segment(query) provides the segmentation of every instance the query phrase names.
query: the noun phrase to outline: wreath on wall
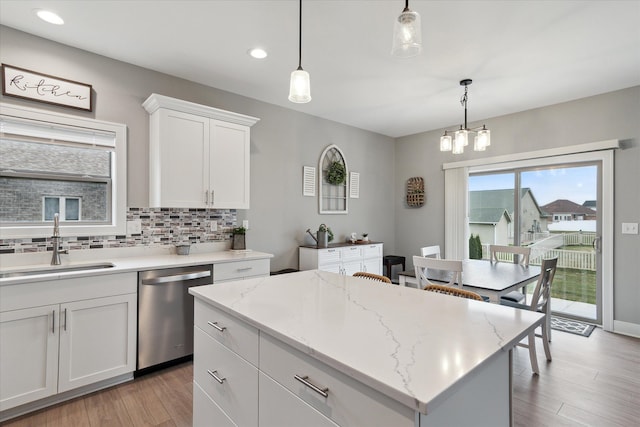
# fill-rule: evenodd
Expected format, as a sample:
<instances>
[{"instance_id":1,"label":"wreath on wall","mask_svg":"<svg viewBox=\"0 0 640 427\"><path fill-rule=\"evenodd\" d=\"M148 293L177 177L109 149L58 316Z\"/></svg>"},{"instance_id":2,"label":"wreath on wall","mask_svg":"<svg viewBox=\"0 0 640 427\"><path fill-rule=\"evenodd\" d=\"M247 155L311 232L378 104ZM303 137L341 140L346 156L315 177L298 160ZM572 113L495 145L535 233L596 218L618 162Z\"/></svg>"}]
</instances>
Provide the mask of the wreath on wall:
<instances>
[{"instance_id":1,"label":"wreath on wall","mask_svg":"<svg viewBox=\"0 0 640 427\"><path fill-rule=\"evenodd\" d=\"M326 179L329 184L335 185L339 185L345 182L346 173L345 168L341 162L337 161L333 161L329 166L326 171L327 175Z\"/></svg>"}]
</instances>

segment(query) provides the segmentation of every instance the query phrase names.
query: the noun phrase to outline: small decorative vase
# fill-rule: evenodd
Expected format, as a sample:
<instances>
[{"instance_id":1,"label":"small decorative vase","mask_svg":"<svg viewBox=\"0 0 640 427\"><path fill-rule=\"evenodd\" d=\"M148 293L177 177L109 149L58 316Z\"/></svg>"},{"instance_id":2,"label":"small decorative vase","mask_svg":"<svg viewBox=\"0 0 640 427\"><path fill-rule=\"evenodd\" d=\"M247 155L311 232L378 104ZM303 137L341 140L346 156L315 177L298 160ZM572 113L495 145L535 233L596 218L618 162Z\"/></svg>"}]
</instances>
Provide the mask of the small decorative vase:
<instances>
[{"instance_id":1,"label":"small decorative vase","mask_svg":"<svg viewBox=\"0 0 640 427\"><path fill-rule=\"evenodd\" d=\"M234 250L244 250L246 249L245 238L246 234L235 234L233 235L232 248Z\"/></svg>"},{"instance_id":2,"label":"small decorative vase","mask_svg":"<svg viewBox=\"0 0 640 427\"><path fill-rule=\"evenodd\" d=\"M321 248L325 248L328 247L328 232L326 231L318 231L317 234L317 247Z\"/></svg>"}]
</instances>

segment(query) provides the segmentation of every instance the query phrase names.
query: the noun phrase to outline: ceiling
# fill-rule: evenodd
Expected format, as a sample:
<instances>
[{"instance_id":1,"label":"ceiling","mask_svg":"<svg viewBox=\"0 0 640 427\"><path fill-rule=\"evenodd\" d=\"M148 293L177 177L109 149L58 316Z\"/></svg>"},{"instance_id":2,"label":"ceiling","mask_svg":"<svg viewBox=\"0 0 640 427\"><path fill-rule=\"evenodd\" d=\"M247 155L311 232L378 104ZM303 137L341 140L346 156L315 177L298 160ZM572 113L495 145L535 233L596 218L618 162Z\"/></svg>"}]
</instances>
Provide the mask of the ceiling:
<instances>
[{"instance_id":1,"label":"ceiling","mask_svg":"<svg viewBox=\"0 0 640 427\"><path fill-rule=\"evenodd\" d=\"M287 100L290 73L298 66L298 4L297 0L265 1L170 1L133 0L116 1L0 0L0 24L105 56L295 110L393 137L456 126L463 122L460 79L470 78L468 110L470 127L488 118L640 85L640 1L428 1L411 0L409 6L421 15L423 32L423 54L405 60L390 56L393 22L405 6L402 0L303 0L303 68L311 74L311 103L295 105ZM35 8L54 10L66 21L62 27L44 23L33 14ZM246 50L258 46L265 48L269 56L262 60L251 59Z\"/></svg>"}]
</instances>

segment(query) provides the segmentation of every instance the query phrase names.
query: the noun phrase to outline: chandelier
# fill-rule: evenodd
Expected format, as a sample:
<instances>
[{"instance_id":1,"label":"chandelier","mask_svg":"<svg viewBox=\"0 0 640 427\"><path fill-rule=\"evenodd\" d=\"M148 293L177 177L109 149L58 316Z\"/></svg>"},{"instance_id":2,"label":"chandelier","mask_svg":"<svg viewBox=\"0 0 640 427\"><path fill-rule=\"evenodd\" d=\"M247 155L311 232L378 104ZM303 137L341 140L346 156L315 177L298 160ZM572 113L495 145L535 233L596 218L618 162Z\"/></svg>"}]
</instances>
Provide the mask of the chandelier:
<instances>
[{"instance_id":1,"label":"chandelier","mask_svg":"<svg viewBox=\"0 0 640 427\"><path fill-rule=\"evenodd\" d=\"M473 83L471 79L464 79L460 81L460 85L465 87L463 95L460 100L461 104L464 108L464 125L460 125L460 129L453 131L449 130L445 130L444 135L440 139L440 151L451 151L455 154L463 154L465 146L469 146L469 133L475 133L474 144L474 151L485 151L486 147L490 145L490 131L484 126L473 128L467 128L467 113L468 91L468 86ZM452 137L449 133L454 133Z\"/></svg>"}]
</instances>

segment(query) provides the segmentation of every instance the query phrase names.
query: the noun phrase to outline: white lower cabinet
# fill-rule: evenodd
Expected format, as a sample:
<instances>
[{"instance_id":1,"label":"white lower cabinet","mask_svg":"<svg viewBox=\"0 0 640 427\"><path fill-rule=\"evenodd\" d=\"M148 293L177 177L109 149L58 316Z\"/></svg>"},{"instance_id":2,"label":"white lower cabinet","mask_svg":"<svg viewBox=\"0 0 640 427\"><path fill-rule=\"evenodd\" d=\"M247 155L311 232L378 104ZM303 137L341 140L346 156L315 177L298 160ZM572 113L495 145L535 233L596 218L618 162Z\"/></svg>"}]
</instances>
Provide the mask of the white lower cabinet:
<instances>
[{"instance_id":1,"label":"white lower cabinet","mask_svg":"<svg viewBox=\"0 0 640 427\"><path fill-rule=\"evenodd\" d=\"M415 426L415 415L414 411L315 359L289 346L248 324L196 298L194 338L194 425L279 427L286 426L313 426L324 427L337 426L406 427Z\"/></svg>"},{"instance_id":2,"label":"white lower cabinet","mask_svg":"<svg viewBox=\"0 0 640 427\"><path fill-rule=\"evenodd\" d=\"M0 411L53 395L57 392L57 386L59 333L57 321L58 305L52 305L0 313Z\"/></svg>"},{"instance_id":3,"label":"white lower cabinet","mask_svg":"<svg viewBox=\"0 0 640 427\"><path fill-rule=\"evenodd\" d=\"M213 264L213 283L219 283L258 277L266 277L270 275L270 259L256 259Z\"/></svg>"},{"instance_id":4,"label":"white lower cabinet","mask_svg":"<svg viewBox=\"0 0 640 427\"><path fill-rule=\"evenodd\" d=\"M357 272L362 271L377 274L382 274L382 265L383 243L371 243L363 245L351 245L337 246L329 248L321 248L299 247L299 270L306 270L318 269L324 271L332 272L345 275L352 275Z\"/></svg>"},{"instance_id":5,"label":"white lower cabinet","mask_svg":"<svg viewBox=\"0 0 640 427\"><path fill-rule=\"evenodd\" d=\"M58 392L62 392L134 371L135 367L136 329L136 313L137 299L136 294L129 294L68 303L60 305L60 351Z\"/></svg>"},{"instance_id":6,"label":"white lower cabinet","mask_svg":"<svg viewBox=\"0 0 640 427\"><path fill-rule=\"evenodd\" d=\"M136 272L115 275L50 281L2 287L0 309L0 412L47 397L135 371L136 357ZM29 306L47 301L54 304Z\"/></svg>"}]
</instances>

